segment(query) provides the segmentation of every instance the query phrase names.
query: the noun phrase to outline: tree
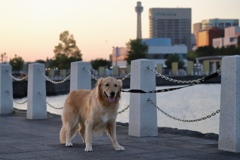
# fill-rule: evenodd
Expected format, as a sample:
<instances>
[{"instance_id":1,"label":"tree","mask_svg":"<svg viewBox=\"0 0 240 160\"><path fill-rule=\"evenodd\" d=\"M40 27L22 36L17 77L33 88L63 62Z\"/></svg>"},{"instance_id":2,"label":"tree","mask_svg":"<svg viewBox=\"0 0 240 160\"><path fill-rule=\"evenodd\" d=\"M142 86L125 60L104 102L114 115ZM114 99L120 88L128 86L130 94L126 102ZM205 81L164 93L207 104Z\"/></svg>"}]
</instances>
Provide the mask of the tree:
<instances>
[{"instance_id":1,"label":"tree","mask_svg":"<svg viewBox=\"0 0 240 160\"><path fill-rule=\"evenodd\" d=\"M148 49L148 45L144 42L142 42L142 39L134 39L136 40L131 40L126 44L128 49L129 49L127 57L125 59L129 65L130 64L131 64L132 59L133 60L145 58L147 57Z\"/></svg>"},{"instance_id":2,"label":"tree","mask_svg":"<svg viewBox=\"0 0 240 160\"><path fill-rule=\"evenodd\" d=\"M189 61L193 61L194 62L196 57L197 57L196 53L193 51L188 51L187 56L187 60Z\"/></svg>"},{"instance_id":3,"label":"tree","mask_svg":"<svg viewBox=\"0 0 240 160\"><path fill-rule=\"evenodd\" d=\"M72 34L71 36L68 31L64 31L64 32L60 34L60 38L59 39L61 42L56 46L55 47L54 51L55 55L54 60L53 59L49 65L51 67L57 67L60 69L66 69L70 68L71 61L72 62L77 61L81 61L82 59L82 55L80 49L77 47L76 42Z\"/></svg>"},{"instance_id":4,"label":"tree","mask_svg":"<svg viewBox=\"0 0 240 160\"><path fill-rule=\"evenodd\" d=\"M107 59L103 59L99 58L91 61L91 66L92 64L93 69L97 70L100 66L107 66L109 68L111 64L111 62L106 60Z\"/></svg>"},{"instance_id":5,"label":"tree","mask_svg":"<svg viewBox=\"0 0 240 160\"><path fill-rule=\"evenodd\" d=\"M45 64L46 62L43 60L39 59L39 60L34 61L37 63Z\"/></svg>"},{"instance_id":6,"label":"tree","mask_svg":"<svg viewBox=\"0 0 240 160\"><path fill-rule=\"evenodd\" d=\"M181 60L179 55L176 53L175 54L169 55L166 61L165 62L165 66L166 64L167 68L171 69L172 67L172 62L178 62L178 67L179 69L183 68L185 63Z\"/></svg>"},{"instance_id":7,"label":"tree","mask_svg":"<svg viewBox=\"0 0 240 160\"><path fill-rule=\"evenodd\" d=\"M9 62L12 67L12 70L17 70L17 71L19 75L19 71L23 69L24 61L22 58L23 57L17 56L15 53L15 56L12 60L11 58Z\"/></svg>"}]
</instances>

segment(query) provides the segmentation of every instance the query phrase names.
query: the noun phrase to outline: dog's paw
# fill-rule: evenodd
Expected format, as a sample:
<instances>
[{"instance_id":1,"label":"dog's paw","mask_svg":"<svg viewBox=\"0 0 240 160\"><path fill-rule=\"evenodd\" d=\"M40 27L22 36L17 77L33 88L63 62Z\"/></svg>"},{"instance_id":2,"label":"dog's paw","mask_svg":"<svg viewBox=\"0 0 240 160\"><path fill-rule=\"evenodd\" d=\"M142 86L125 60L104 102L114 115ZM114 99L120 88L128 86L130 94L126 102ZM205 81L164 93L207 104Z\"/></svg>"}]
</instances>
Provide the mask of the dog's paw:
<instances>
[{"instance_id":1,"label":"dog's paw","mask_svg":"<svg viewBox=\"0 0 240 160\"><path fill-rule=\"evenodd\" d=\"M93 151L92 147L86 147L85 150L87 152L92 152Z\"/></svg>"},{"instance_id":2,"label":"dog's paw","mask_svg":"<svg viewBox=\"0 0 240 160\"><path fill-rule=\"evenodd\" d=\"M119 150L125 150L125 148L124 147L119 145L120 146L115 147L115 150L121 151Z\"/></svg>"},{"instance_id":3,"label":"dog's paw","mask_svg":"<svg viewBox=\"0 0 240 160\"><path fill-rule=\"evenodd\" d=\"M72 147L74 145L70 142L69 142L65 144L65 146L70 147Z\"/></svg>"}]
</instances>

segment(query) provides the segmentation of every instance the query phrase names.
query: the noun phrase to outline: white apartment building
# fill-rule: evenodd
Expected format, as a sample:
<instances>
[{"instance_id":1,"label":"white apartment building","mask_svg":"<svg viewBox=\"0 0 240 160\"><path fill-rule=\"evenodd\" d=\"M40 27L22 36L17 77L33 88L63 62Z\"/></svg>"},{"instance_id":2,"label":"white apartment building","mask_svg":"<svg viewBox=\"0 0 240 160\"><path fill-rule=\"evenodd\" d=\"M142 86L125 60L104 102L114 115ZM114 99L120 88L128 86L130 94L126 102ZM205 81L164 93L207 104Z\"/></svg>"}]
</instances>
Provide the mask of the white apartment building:
<instances>
[{"instance_id":1,"label":"white apartment building","mask_svg":"<svg viewBox=\"0 0 240 160\"><path fill-rule=\"evenodd\" d=\"M234 26L239 26L239 19L222 19L214 18L216 19L212 19L202 20L201 25L202 23L201 28L201 30L207 30L212 27L217 27L221 30L222 28L222 30L227 27Z\"/></svg>"},{"instance_id":2,"label":"white apartment building","mask_svg":"<svg viewBox=\"0 0 240 160\"><path fill-rule=\"evenodd\" d=\"M171 45L171 39L169 38L152 38L150 39L143 39L143 43L144 42L149 46L147 58L148 59L153 61L155 65L160 63L161 65L162 63L165 68L165 62L167 59L169 55L177 53L180 57L185 63L185 67L187 64L187 58L186 60L187 54L187 46L184 45L174 46ZM124 60L125 58L128 54L128 48L126 47L118 47L117 51L119 55L117 59L116 56L116 47L114 47L112 51L112 66L119 66L119 68L126 68L127 64L128 63Z\"/></svg>"},{"instance_id":3,"label":"white apartment building","mask_svg":"<svg viewBox=\"0 0 240 160\"><path fill-rule=\"evenodd\" d=\"M192 47L191 44L191 8L150 8L149 11L149 37L152 38L170 38L173 46L176 45L186 45L190 51Z\"/></svg>"}]
</instances>

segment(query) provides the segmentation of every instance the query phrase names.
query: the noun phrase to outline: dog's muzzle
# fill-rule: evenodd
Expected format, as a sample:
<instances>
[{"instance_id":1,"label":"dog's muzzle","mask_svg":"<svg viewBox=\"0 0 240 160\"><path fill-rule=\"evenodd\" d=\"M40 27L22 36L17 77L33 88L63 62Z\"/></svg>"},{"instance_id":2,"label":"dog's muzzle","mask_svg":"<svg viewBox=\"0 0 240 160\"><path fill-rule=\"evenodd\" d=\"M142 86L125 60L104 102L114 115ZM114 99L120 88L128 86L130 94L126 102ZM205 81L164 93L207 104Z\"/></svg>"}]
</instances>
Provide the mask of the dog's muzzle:
<instances>
[{"instance_id":1,"label":"dog's muzzle","mask_svg":"<svg viewBox=\"0 0 240 160\"><path fill-rule=\"evenodd\" d=\"M105 91L104 93L107 98L109 102L114 102L115 100L115 94L116 94L113 90L112 92L111 90L110 95L109 97L108 94L107 95Z\"/></svg>"}]
</instances>

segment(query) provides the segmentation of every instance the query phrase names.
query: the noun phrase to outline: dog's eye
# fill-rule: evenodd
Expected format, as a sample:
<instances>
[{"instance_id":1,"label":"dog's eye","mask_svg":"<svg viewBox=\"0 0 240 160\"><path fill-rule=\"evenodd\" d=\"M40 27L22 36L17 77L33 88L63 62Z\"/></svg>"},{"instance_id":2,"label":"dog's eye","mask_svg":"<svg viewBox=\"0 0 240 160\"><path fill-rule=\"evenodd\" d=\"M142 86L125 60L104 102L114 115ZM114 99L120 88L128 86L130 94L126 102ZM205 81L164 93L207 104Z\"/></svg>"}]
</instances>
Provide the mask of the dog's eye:
<instances>
[{"instance_id":1,"label":"dog's eye","mask_svg":"<svg viewBox=\"0 0 240 160\"><path fill-rule=\"evenodd\" d=\"M104 85L107 86L109 86L109 84Z\"/></svg>"},{"instance_id":2,"label":"dog's eye","mask_svg":"<svg viewBox=\"0 0 240 160\"><path fill-rule=\"evenodd\" d=\"M116 87L117 87L117 84L113 85Z\"/></svg>"}]
</instances>

